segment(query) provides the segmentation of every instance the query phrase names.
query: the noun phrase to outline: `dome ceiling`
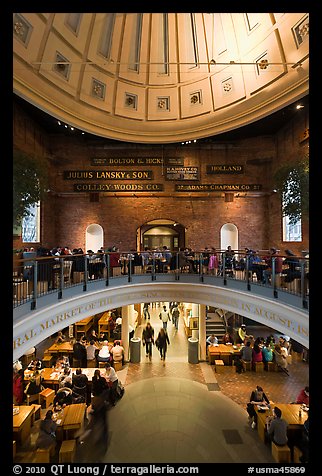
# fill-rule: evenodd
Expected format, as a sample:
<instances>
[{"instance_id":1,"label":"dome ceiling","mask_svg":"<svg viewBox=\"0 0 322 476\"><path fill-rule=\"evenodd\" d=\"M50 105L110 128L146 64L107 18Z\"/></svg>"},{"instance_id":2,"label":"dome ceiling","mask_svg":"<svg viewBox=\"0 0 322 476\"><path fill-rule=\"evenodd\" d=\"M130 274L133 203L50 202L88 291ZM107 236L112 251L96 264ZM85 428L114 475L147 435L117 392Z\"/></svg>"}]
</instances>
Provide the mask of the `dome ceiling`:
<instances>
[{"instance_id":1,"label":"dome ceiling","mask_svg":"<svg viewBox=\"0 0 322 476\"><path fill-rule=\"evenodd\" d=\"M212 136L249 124L282 108L307 94L309 81L309 19L306 13L66 13L14 13L13 18L13 89L15 93L56 118L97 136L129 142L152 143L169 143Z\"/></svg>"}]
</instances>

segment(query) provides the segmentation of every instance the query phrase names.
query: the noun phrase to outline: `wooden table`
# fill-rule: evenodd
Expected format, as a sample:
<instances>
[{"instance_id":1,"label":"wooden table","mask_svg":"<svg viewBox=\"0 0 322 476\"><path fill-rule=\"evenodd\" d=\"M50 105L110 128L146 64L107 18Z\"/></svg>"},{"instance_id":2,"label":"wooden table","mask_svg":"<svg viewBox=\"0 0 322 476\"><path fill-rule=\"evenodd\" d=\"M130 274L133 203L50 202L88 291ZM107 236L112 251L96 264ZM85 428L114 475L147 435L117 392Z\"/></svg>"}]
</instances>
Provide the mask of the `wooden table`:
<instances>
[{"instance_id":1,"label":"wooden table","mask_svg":"<svg viewBox=\"0 0 322 476\"><path fill-rule=\"evenodd\" d=\"M57 422L56 436L59 441L73 439L75 432L81 429L84 423L86 410L87 407L85 403L75 404L68 405L61 411L54 415L54 420L59 421L59 425Z\"/></svg>"},{"instance_id":2,"label":"wooden table","mask_svg":"<svg viewBox=\"0 0 322 476\"><path fill-rule=\"evenodd\" d=\"M215 360L222 360L224 361L225 365L231 365L233 356L240 355L241 349L241 348L234 349L233 345L219 344L217 345L209 345L208 348L208 352L209 362L210 364L214 363Z\"/></svg>"},{"instance_id":3,"label":"wooden table","mask_svg":"<svg viewBox=\"0 0 322 476\"><path fill-rule=\"evenodd\" d=\"M13 439L22 445L26 442L30 435L32 422L32 417L34 410L34 406L16 406L15 404L14 408L19 408L19 413L13 416Z\"/></svg>"},{"instance_id":4,"label":"wooden table","mask_svg":"<svg viewBox=\"0 0 322 476\"><path fill-rule=\"evenodd\" d=\"M46 351L52 354L64 353L73 353L73 345L71 342L67 341L59 344L57 343L52 344Z\"/></svg>"},{"instance_id":5,"label":"wooden table","mask_svg":"<svg viewBox=\"0 0 322 476\"><path fill-rule=\"evenodd\" d=\"M301 404L271 403L271 410L267 410L263 412L258 412L258 407L256 404L254 407L257 414L257 428L260 439L264 442L266 441L266 417L273 414L273 409L276 405L281 410L282 414L281 418L287 422L288 426L288 434L295 432L301 432L304 423L307 418L307 413L302 410L302 418L299 417L299 412Z\"/></svg>"},{"instance_id":6,"label":"wooden table","mask_svg":"<svg viewBox=\"0 0 322 476\"><path fill-rule=\"evenodd\" d=\"M85 336L87 332L91 327L93 323L93 316L89 316L88 318L85 318L75 323L75 333L76 339L79 337L78 334L85 334Z\"/></svg>"}]
</instances>

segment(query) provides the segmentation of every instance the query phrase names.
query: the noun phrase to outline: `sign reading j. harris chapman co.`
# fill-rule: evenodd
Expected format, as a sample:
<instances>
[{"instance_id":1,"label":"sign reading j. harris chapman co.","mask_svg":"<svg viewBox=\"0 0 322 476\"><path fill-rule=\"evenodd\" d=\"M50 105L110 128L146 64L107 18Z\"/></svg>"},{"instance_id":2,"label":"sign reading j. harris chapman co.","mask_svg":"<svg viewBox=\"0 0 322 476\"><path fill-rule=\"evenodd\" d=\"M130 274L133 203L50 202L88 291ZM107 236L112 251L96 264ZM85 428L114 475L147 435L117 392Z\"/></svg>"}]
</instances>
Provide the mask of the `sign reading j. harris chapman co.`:
<instances>
[{"instance_id":1,"label":"sign reading j. harris chapman co.","mask_svg":"<svg viewBox=\"0 0 322 476\"><path fill-rule=\"evenodd\" d=\"M163 191L163 184L152 183L142 184L133 184L129 183L125 184L120 183L116 184L96 183L81 183L77 184L74 184L74 191L77 192L139 192L150 192Z\"/></svg>"},{"instance_id":2,"label":"sign reading j. harris chapman co.","mask_svg":"<svg viewBox=\"0 0 322 476\"><path fill-rule=\"evenodd\" d=\"M197 185L191 184L189 185L175 185L175 191L180 192L215 192L219 191L226 192L238 192L253 191L257 191L262 189L262 184L199 184Z\"/></svg>"},{"instance_id":3,"label":"sign reading j. harris chapman co.","mask_svg":"<svg viewBox=\"0 0 322 476\"><path fill-rule=\"evenodd\" d=\"M64 171L63 179L70 180L94 180L101 179L105 180L109 179L118 180L153 180L153 171L112 171Z\"/></svg>"},{"instance_id":4,"label":"sign reading j. harris chapman co.","mask_svg":"<svg viewBox=\"0 0 322 476\"><path fill-rule=\"evenodd\" d=\"M231 164L230 165L224 164L220 164L216 165L207 165L206 169L206 173L209 174L242 174L244 171L244 167L243 165Z\"/></svg>"},{"instance_id":5,"label":"sign reading j. harris chapman co.","mask_svg":"<svg viewBox=\"0 0 322 476\"><path fill-rule=\"evenodd\" d=\"M154 166L166 164L167 165L183 165L184 161L183 157L167 157L163 159L162 157L95 157L90 159L91 161L91 165L98 166L115 166L120 165L124 166L131 165L145 165Z\"/></svg>"}]
</instances>

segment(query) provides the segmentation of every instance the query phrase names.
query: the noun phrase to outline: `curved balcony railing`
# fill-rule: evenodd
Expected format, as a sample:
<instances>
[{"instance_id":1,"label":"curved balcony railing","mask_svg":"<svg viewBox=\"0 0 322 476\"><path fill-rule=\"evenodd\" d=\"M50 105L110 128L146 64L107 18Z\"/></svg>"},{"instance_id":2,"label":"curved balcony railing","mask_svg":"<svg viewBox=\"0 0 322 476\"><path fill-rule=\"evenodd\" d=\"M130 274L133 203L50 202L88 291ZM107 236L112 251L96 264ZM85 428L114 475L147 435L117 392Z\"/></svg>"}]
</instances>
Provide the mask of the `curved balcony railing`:
<instances>
[{"instance_id":1,"label":"curved balcony railing","mask_svg":"<svg viewBox=\"0 0 322 476\"><path fill-rule=\"evenodd\" d=\"M266 272L268 265L261 254L259 262L254 263L252 257L236 251L231 255L225 251L217 252L218 268L209 269L209 258L212 253L198 252L189 253L179 252L171 253L171 258L167 252L104 252L91 255L87 254L41 257L21 259L15 262L13 270L13 308L17 307L30 302L30 310L36 309L38 298L53 293L57 293L57 299L62 299L67 288L78 286L81 293L90 290L92 282L102 281L107 286L134 282L140 276L153 281L175 281L186 280L190 274L198 277L198 282L230 287L232 283L238 281L246 291L258 291L260 287L266 288L271 299L277 299L282 292L298 296L299 307L309 310L309 258L298 257L294 265L282 264L281 272L276 273L277 267L276 257L272 257L270 272ZM286 256L281 256L284 264Z\"/></svg>"}]
</instances>

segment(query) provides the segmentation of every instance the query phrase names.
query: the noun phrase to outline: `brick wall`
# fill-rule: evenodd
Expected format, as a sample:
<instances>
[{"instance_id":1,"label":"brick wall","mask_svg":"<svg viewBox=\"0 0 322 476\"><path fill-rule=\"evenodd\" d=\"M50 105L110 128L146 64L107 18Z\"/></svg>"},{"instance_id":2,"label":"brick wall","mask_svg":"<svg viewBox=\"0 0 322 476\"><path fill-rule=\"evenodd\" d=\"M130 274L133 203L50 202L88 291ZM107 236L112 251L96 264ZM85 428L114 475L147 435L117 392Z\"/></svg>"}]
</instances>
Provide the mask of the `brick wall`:
<instances>
[{"instance_id":1,"label":"brick wall","mask_svg":"<svg viewBox=\"0 0 322 476\"><path fill-rule=\"evenodd\" d=\"M51 247L59 245L86 249L85 240L86 229L91 223L100 224L104 229L104 247L116 245L125 250L136 248L137 230L147 222L156 219L174 220L186 228L186 245L195 249L211 246L220 247L220 230L225 223L233 223L239 230L239 249L247 246L257 249L266 249L273 245L283 250L290 247L295 253L308 247L307 225L304 224L304 238L302 243L286 245L282 242L281 219L280 207L276 195L271 194L272 186L271 178L275 166L283 160L289 160L299 148L298 136L305 125L303 121L295 122L276 136L265 136L214 145L210 144L186 146L144 146L129 144L116 148L108 141L108 147L103 149L104 141L100 141L98 148L96 143L81 136L47 135L41 131L41 127L29 121L22 111L16 109L14 117L14 144L29 150L33 148L50 157L50 193L42 207L41 222L41 242L43 246ZM130 193L124 196L99 193L99 202L91 202L89 194L74 192L73 185L82 181L64 179L63 174L67 170L153 170L153 183L162 183L165 191L144 196L138 192L135 197ZM184 157L184 166L198 166L200 170L200 182L175 182L165 180L163 166L121 166L109 167L91 166L90 157L144 157ZM180 194L174 191L174 183L228 183L261 184L263 193L235 196L234 202L225 202L224 195L211 192L200 194ZM239 164L244 166L244 175L206 175L206 164ZM147 183L135 181L131 183Z\"/></svg>"}]
</instances>

